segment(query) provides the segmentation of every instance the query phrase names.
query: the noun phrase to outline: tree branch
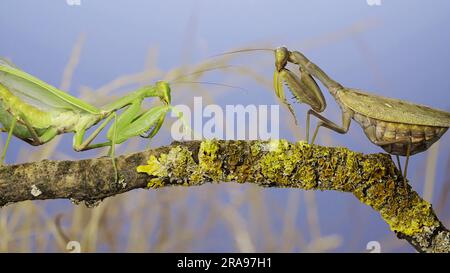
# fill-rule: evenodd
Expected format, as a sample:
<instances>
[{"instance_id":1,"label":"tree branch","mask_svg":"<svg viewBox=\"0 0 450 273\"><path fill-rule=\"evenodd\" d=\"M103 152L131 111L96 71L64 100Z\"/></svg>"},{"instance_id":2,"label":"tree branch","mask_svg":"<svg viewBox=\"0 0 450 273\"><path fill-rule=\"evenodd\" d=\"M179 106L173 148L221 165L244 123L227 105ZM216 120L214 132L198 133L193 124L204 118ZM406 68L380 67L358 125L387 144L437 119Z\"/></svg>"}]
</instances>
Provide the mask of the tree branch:
<instances>
[{"instance_id":1,"label":"tree branch","mask_svg":"<svg viewBox=\"0 0 450 273\"><path fill-rule=\"evenodd\" d=\"M341 147L333 148L309 145L303 142L291 143L284 141L211 141L174 142L169 146L118 157L116 160L120 175L120 181L114 183L114 173L110 158L106 157L75 161L45 161L0 167L0 207L12 203L28 200L38 200L63 198L93 206L105 198L139 188L155 188L173 185L190 186L199 185L209 182L224 182L253 183L265 187L280 187L299 188L307 190L334 190L351 193L360 201L370 206L377 211L399 238L407 240L418 252L450 252L450 233L438 219L429 203L424 200L409 186L405 187L400 173L387 154L374 154L364 155Z\"/></svg>"}]
</instances>

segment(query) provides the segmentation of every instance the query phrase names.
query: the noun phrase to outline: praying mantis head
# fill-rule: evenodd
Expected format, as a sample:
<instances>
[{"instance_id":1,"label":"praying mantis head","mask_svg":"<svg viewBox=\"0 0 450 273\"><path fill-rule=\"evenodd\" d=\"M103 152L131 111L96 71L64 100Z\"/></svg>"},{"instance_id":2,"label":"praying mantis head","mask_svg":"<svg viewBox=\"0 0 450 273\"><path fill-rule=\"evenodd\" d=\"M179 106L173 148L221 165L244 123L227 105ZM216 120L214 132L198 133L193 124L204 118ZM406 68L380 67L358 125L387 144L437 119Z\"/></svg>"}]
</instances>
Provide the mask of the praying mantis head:
<instances>
[{"instance_id":1,"label":"praying mantis head","mask_svg":"<svg viewBox=\"0 0 450 273\"><path fill-rule=\"evenodd\" d=\"M275 49L275 66L278 72L279 72L283 69L284 69L288 61L290 53L286 47L282 46Z\"/></svg>"},{"instance_id":2,"label":"praying mantis head","mask_svg":"<svg viewBox=\"0 0 450 273\"><path fill-rule=\"evenodd\" d=\"M157 95L165 104L170 105L171 101L171 89L168 82L163 81L158 81L155 86Z\"/></svg>"}]
</instances>

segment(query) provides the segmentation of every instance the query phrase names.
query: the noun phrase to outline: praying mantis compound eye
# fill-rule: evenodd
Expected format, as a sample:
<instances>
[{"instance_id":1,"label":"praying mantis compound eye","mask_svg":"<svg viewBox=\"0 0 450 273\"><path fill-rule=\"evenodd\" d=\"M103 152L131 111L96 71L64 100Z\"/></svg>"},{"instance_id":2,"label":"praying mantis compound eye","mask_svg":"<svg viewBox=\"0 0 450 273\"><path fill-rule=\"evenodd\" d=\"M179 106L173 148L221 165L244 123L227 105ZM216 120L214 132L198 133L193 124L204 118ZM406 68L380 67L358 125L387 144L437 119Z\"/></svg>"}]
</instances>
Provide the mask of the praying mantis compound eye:
<instances>
[{"instance_id":1,"label":"praying mantis compound eye","mask_svg":"<svg viewBox=\"0 0 450 273\"><path fill-rule=\"evenodd\" d=\"M170 104L171 102L171 91L170 87L168 83L164 81L159 81L156 83L156 87L158 91L158 95L162 101L166 103L166 104Z\"/></svg>"}]
</instances>

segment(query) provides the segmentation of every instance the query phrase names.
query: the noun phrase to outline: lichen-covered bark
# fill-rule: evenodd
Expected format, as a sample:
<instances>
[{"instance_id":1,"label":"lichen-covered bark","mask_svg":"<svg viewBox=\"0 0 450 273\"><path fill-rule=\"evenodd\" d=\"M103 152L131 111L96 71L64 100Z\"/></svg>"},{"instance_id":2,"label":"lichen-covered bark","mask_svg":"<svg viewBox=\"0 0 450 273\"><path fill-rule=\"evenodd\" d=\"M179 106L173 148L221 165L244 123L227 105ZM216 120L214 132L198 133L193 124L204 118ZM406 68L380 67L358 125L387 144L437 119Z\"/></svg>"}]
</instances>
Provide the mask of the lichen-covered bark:
<instances>
[{"instance_id":1,"label":"lichen-covered bark","mask_svg":"<svg viewBox=\"0 0 450 273\"><path fill-rule=\"evenodd\" d=\"M121 178L118 183L112 183L114 175L110 158L104 158L74 161L44 161L0 168L0 206L13 202L38 199L69 198L77 202L83 201L91 205L106 197L138 188L156 188L171 185L193 186L209 182L225 182L252 183L267 187L288 187L309 190L334 190L351 193L363 203L367 204L377 211L399 238L406 239L420 252L450 252L450 233L441 223L428 203L409 187L405 188L401 174L391 160L390 156L385 154L375 154L365 155L342 148L332 148L317 146L311 146L303 142L291 143L284 141L211 141L174 143L169 146L116 158Z\"/></svg>"}]
</instances>

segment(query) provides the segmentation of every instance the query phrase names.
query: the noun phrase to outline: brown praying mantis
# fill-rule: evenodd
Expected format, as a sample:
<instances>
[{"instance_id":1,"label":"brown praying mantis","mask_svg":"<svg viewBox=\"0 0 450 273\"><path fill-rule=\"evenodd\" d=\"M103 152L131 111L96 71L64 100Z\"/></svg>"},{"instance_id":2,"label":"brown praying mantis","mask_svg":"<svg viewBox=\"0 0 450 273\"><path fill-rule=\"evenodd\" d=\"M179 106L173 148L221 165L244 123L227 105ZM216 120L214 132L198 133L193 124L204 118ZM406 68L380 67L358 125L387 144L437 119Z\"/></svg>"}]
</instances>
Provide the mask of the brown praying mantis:
<instances>
[{"instance_id":1,"label":"brown praying mantis","mask_svg":"<svg viewBox=\"0 0 450 273\"><path fill-rule=\"evenodd\" d=\"M427 150L435 142L450 128L450 113L422 105L412 103L402 100L380 96L356 89L345 87L329 77L324 71L298 51L290 51L285 47L279 47L275 49L247 49L234 52L258 50L269 50L275 52L275 60L274 85L276 96L289 108L295 119L295 114L286 99L281 82L285 82L287 86L298 102L307 104L312 108L307 111L306 132L306 138L309 142L310 115L314 116L320 120L317 125L312 138L311 145L315 141L319 128L324 127L341 134L347 133L352 119L360 125L371 142L383 149L388 153L396 156L400 172L402 172L399 156L406 156L406 160L403 175L405 186L409 159L410 156ZM342 125L338 125L320 114L326 107L326 102L322 93L314 78L318 79L327 89L340 107L342 112ZM289 62L299 66L300 77L285 67Z\"/></svg>"}]
</instances>

